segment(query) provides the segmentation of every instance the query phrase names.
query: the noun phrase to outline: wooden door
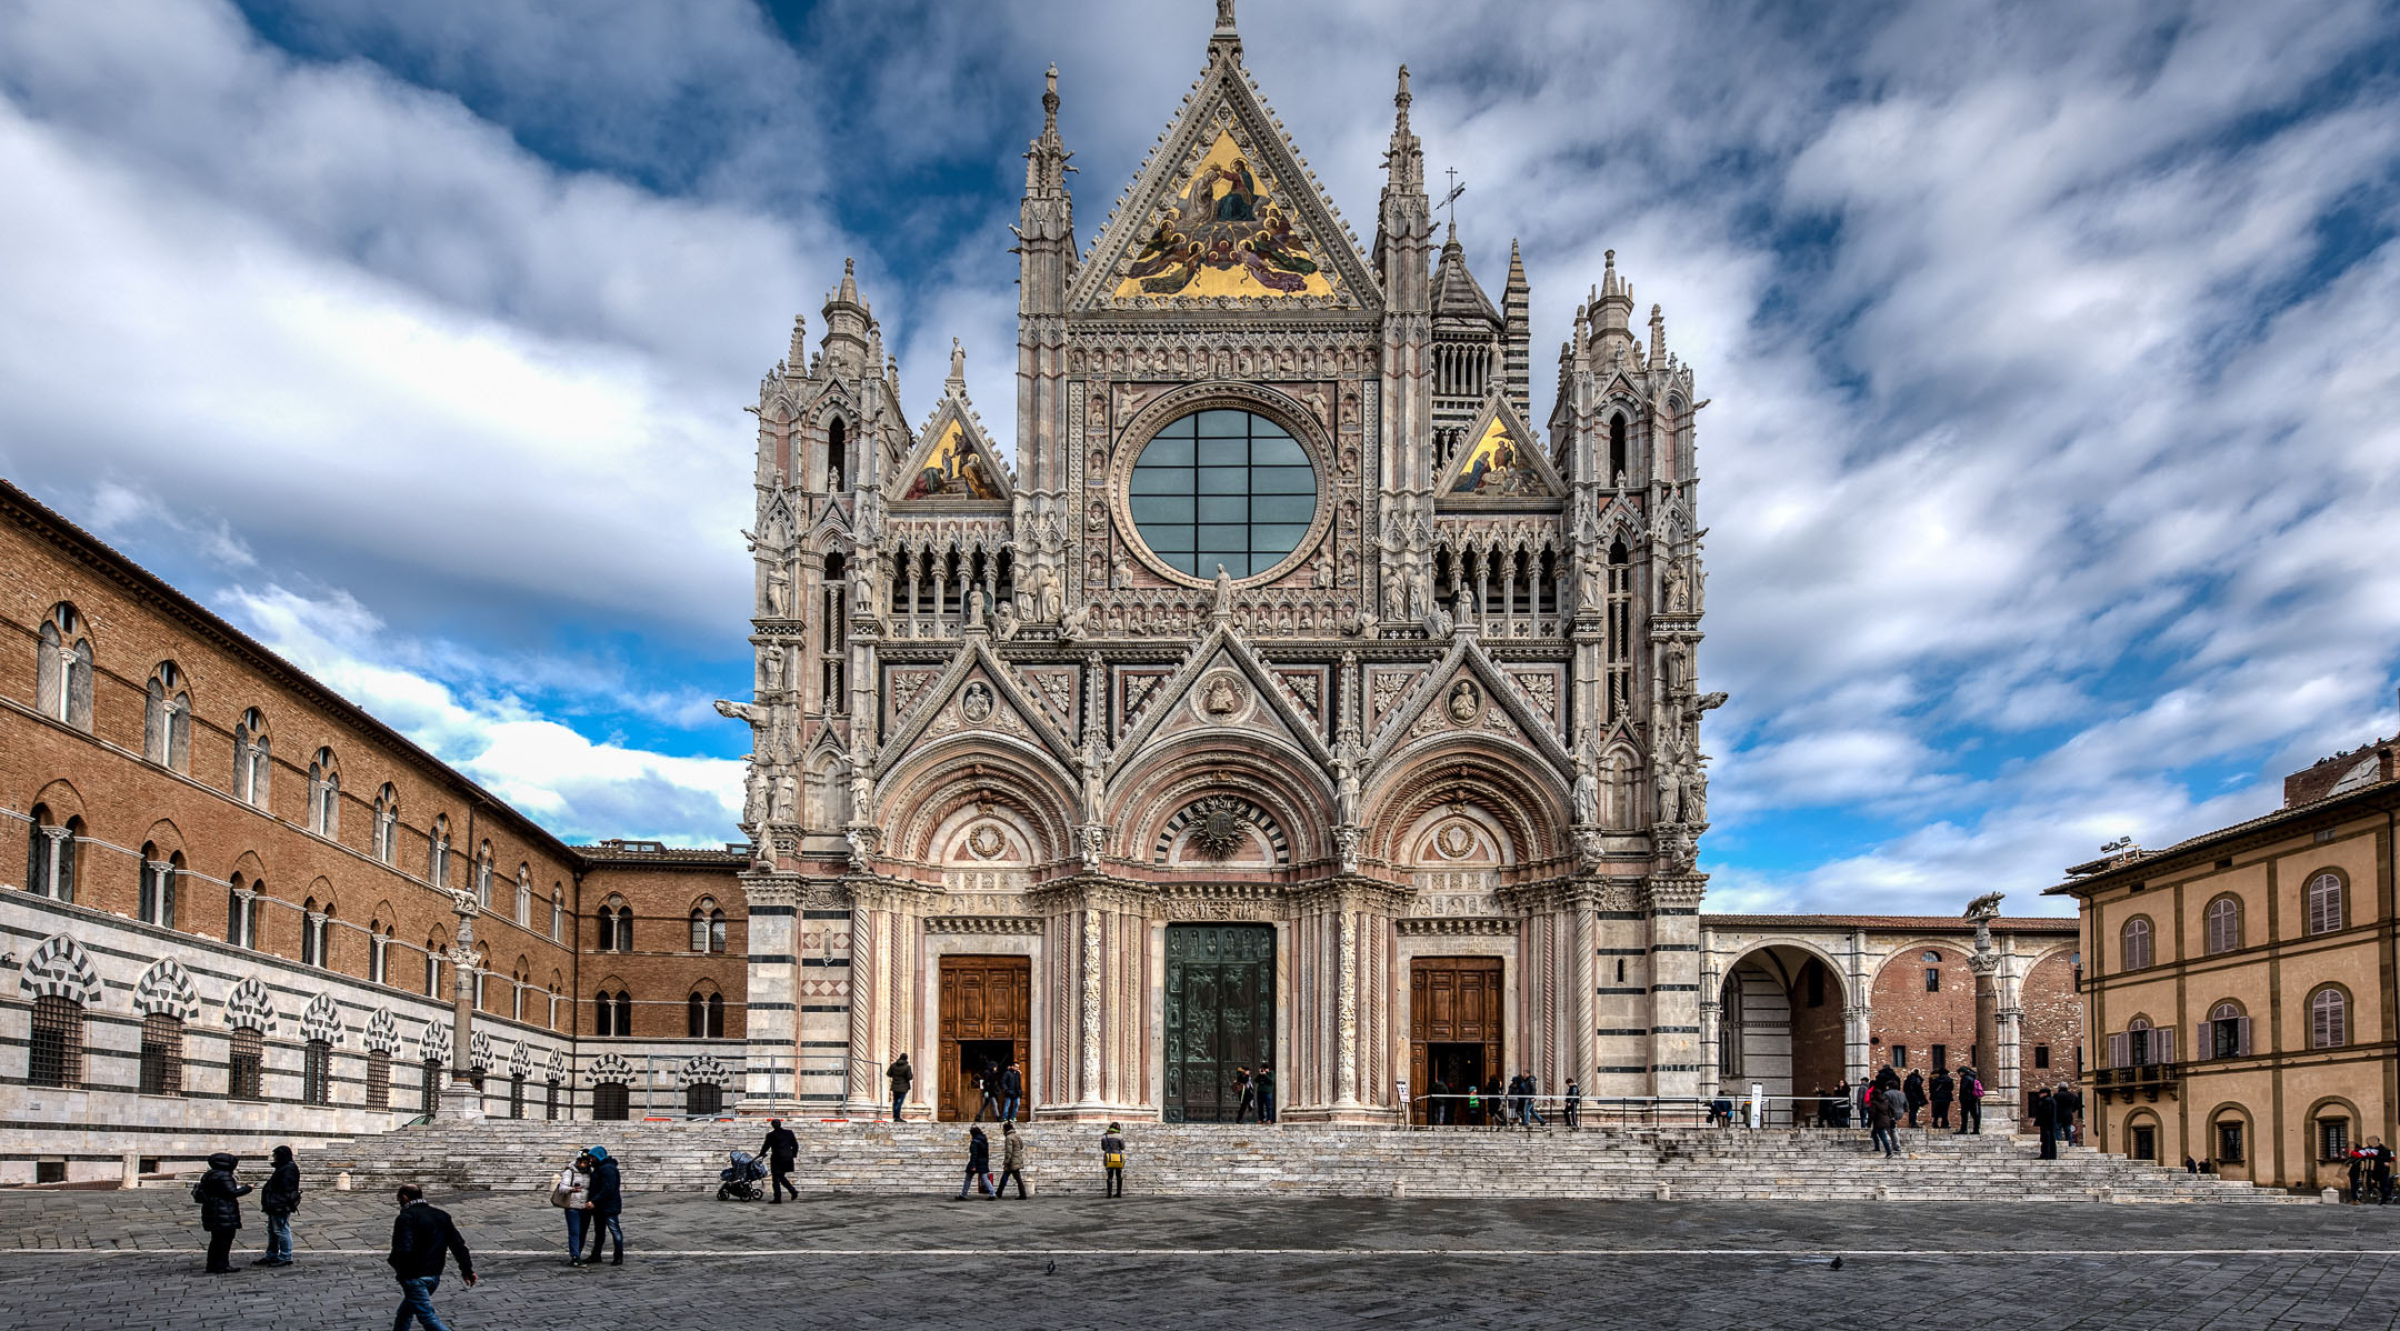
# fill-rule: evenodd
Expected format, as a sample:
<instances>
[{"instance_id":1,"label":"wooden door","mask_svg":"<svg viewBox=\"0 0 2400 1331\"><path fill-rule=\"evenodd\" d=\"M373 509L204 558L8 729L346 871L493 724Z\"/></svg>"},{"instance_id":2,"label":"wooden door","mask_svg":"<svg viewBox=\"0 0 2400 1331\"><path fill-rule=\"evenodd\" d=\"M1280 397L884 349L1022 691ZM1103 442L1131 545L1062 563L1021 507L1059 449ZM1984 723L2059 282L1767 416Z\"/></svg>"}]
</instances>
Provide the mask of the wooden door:
<instances>
[{"instance_id":1,"label":"wooden door","mask_svg":"<svg viewBox=\"0 0 2400 1331\"><path fill-rule=\"evenodd\" d=\"M1163 1048L1164 1120L1170 1122L1232 1121L1240 1105L1234 1082L1235 1067L1269 1065L1278 1102L1289 1081L1288 1070L1275 1066L1274 1033L1275 989L1274 978L1275 930L1271 925L1173 925L1167 926Z\"/></svg>"},{"instance_id":2,"label":"wooden door","mask_svg":"<svg viewBox=\"0 0 2400 1331\"><path fill-rule=\"evenodd\" d=\"M1412 1045L1410 1092L1412 1098L1434 1093L1431 1045L1480 1045L1482 1075L1506 1081L1502 1042L1504 1015L1501 959L1497 957L1447 956L1412 959L1410 973L1410 1018ZM1426 1109L1421 1099L1412 1108L1412 1121L1426 1122ZM1452 1086L1449 1090L1462 1093L1464 1086Z\"/></svg>"},{"instance_id":3,"label":"wooden door","mask_svg":"<svg viewBox=\"0 0 2400 1331\"><path fill-rule=\"evenodd\" d=\"M941 959L939 991L939 1118L950 1122L973 1118L982 1100L970 1073L962 1066L962 1047L982 1042L1007 1045L1006 1056L1017 1064L1028 1091L1019 1113L1020 1120L1029 1117L1032 1081L1030 1051L1030 958L1020 956L946 956Z\"/></svg>"}]
</instances>

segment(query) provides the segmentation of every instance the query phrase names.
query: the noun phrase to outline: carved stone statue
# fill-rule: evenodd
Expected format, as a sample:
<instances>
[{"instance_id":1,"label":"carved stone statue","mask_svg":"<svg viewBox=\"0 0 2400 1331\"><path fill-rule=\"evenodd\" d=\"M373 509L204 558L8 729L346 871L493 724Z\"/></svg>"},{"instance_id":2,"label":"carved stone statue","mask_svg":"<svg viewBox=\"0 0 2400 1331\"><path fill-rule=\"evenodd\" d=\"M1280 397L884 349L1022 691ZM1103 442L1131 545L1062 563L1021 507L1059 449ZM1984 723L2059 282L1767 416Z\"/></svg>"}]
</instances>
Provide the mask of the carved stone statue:
<instances>
[{"instance_id":1,"label":"carved stone statue","mask_svg":"<svg viewBox=\"0 0 2400 1331\"><path fill-rule=\"evenodd\" d=\"M791 616L791 579L789 569L782 557L778 556L769 561L766 573L765 590L766 609L770 617L785 618Z\"/></svg>"},{"instance_id":2,"label":"carved stone statue","mask_svg":"<svg viewBox=\"0 0 2400 1331\"><path fill-rule=\"evenodd\" d=\"M1337 789L1337 824L1354 827L1358 819L1360 796L1360 767L1364 756L1356 736L1345 733L1335 744L1333 758Z\"/></svg>"},{"instance_id":3,"label":"carved stone statue","mask_svg":"<svg viewBox=\"0 0 2400 1331\"><path fill-rule=\"evenodd\" d=\"M1231 616L1233 608L1233 581L1224 565L1220 562L1212 586L1212 615L1221 618Z\"/></svg>"},{"instance_id":4,"label":"carved stone statue","mask_svg":"<svg viewBox=\"0 0 2400 1331\"><path fill-rule=\"evenodd\" d=\"M1061 616L1060 621L1060 639L1069 642L1079 641L1086 636L1088 620L1091 611L1089 605L1079 605Z\"/></svg>"},{"instance_id":5,"label":"carved stone statue","mask_svg":"<svg viewBox=\"0 0 2400 1331\"><path fill-rule=\"evenodd\" d=\"M1572 793L1574 821L1579 828L1597 825L1599 818L1599 783L1589 749L1578 749L1575 756L1575 775Z\"/></svg>"},{"instance_id":6,"label":"carved stone statue","mask_svg":"<svg viewBox=\"0 0 2400 1331\"><path fill-rule=\"evenodd\" d=\"M1033 616L1036 623L1056 623L1063 613L1063 602L1057 570L1045 564L1034 571Z\"/></svg>"},{"instance_id":7,"label":"carved stone statue","mask_svg":"<svg viewBox=\"0 0 2400 1331\"><path fill-rule=\"evenodd\" d=\"M1105 844L1105 828L1097 824L1087 824L1079 829L1079 852L1084 868L1088 871L1097 871L1100 867Z\"/></svg>"},{"instance_id":8,"label":"carved stone statue","mask_svg":"<svg viewBox=\"0 0 2400 1331\"><path fill-rule=\"evenodd\" d=\"M848 764L850 792L850 815L853 820L866 819L872 816L873 786L870 762L854 754Z\"/></svg>"},{"instance_id":9,"label":"carved stone statue","mask_svg":"<svg viewBox=\"0 0 2400 1331\"><path fill-rule=\"evenodd\" d=\"M744 719L756 732L768 726L771 719L770 708L758 704L737 702L728 700L717 700L714 704L716 710L728 719Z\"/></svg>"},{"instance_id":10,"label":"carved stone statue","mask_svg":"<svg viewBox=\"0 0 2400 1331\"><path fill-rule=\"evenodd\" d=\"M1449 693L1446 704L1447 711L1453 721L1461 725L1471 724L1481 715L1482 701L1480 692L1471 681L1462 679L1457 682Z\"/></svg>"},{"instance_id":11,"label":"carved stone statue","mask_svg":"<svg viewBox=\"0 0 2400 1331\"><path fill-rule=\"evenodd\" d=\"M1681 556L1669 562L1665 575L1665 596L1666 608L1672 613L1687 613L1690 608L1689 574L1686 560Z\"/></svg>"},{"instance_id":12,"label":"carved stone statue","mask_svg":"<svg viewBox=\"0 0 2400 1331\"><path fill-rule=\"evenodd\" d=\"M1333 830L1340 873L1348 874L1357 873L1359 869L1359 850L1364 830L1355 826L1341 826Z\"/></svg>"},{"instance_id":13,"label":"carved stone statue","mask_svg":"<svg viewBox=\"0 0 2400 1331\"><path fill-rule=\"evenodd\" d=\"M1704 768L1695 762L1689 767L1684 800L1686 821L1696 824L1707 822L1707 776Z\"/></svg>"},{"instance_id":14,"label":"carved stone statue","mask_svg":"<svg viewBox=\"0 0 2400 1331\"><path fill-rule=\"evenodd\" d=\"M771 815L773 822L788 823L795 821L798 801L798 783L794 774L787 770L777 776L774 786Z\"/></svg>"},{"instance_id":15,"label":"carved stone statue","mask_svg":"<svg viewBox=\"0 0 2400 1331\"><path fill-rule=\"evenodd\" d=\"M1676 769L1676 759L1663 753L1656 765L1656 788L1657 808L1656 821L1661 824L1674 824L1682 821L1681 793L1679 775Z\"/></svg>"},{"instance_id":16,"label":"carved stone statue","mask_svg":"<svg viewBox=\"0 0 2400 1331\"><path fill-rule=\"evenodd\" d=\"M1020 621L1014 608L1010 603L1003 602L994 610L993 625L994 638L1002 642L1012 641L1019 633Z\"/></svg>"},{"instance_id":17,"label":"carved stone statue","mask_svg":"<svg viewBox=\"0 0 2400 1331\"><path fill-rule=\"evenodd\" d=\"M1100 738L1095 734L1087 739L1080 757L1081 794L1083 819L1086 823L1095 824L1102 822L1104 814L1106 772L1106 755Z\"/></svg>"},{"instance_id":18,"label":"carved stone statue","mask_svg":"<svg viewBox=\"0 0 2400 1331\"><path fill-rule=\"evenodd\" d=\"M763 692L773 693L782 692L786 655L782 646L770 644L761 655L761 683Z\"/></svg>"},{"instance_id":19,"label":"carved stone statue","mask_svg":"<svg viewBox=\"0 0 2400 1331\"><path fill-rule=\"evenodd\" d=\"M764 773L757 768L754 760L745 759L745 793L742 823L754 827L765 821L768 808L767 782Z\"/></svg>"},{"instance_id":20,"label":"carved stone statue","mask_svg":"<svg viewBox=\"0 0 2400 1331\"><path fill-rule=\"evenodd\" d=\"M1604 604L1603 576L1604 565L1598 556L1594 554L1577 560L1576 584L1578 609L1600 610Z\"/></svg>"}]
</instances>

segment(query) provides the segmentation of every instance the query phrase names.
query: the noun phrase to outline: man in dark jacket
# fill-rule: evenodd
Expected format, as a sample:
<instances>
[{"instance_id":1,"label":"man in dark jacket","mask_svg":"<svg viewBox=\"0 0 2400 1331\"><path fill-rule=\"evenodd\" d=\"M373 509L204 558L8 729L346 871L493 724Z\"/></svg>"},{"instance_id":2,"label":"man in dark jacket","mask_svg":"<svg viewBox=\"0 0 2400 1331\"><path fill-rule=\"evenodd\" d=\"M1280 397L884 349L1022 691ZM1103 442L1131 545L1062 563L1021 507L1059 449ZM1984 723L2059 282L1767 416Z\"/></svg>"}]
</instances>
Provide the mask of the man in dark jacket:
<instances>
[{"instance_id":1,"label":"man in dark jacket","mask_svg":"<svg viewBox=\"0 0 2400 1331\"><path fill-rule=\"evenodd\" d=\"M2030 1108L2031 1118L2040 1136L2040 1158L2053 1160L2057 1158L2057 1126L2056 1107L2051 1093L2046 1087L2035 1091Z\"/></svg>"},{"instance_id":2,"label":"man in dark jacket","mask_svg":"<svg viewBox=\"0 0 2400 1331\"><path fill-rule=\"evenodd\" d=\"M1945 1069L1937 1071L1928 1086L1928 1094L1931 1111L1931 1127L1938 1129L1948 1128L1950 1107L1954 1099L1954 1084L1950 1073Z\"/></svg>"},{"instance_id":3,"label":"man in dark jacket","mask_svg":"<svg viewBox=\"0 0 2400 1331\"><path fill-rule=\"evenodd\" d=\"M1959 1116L1956 1132L1960 1134L1973 1133L1980 1135L1980 1105L1982 1097L1982 1086L1975 1068L1969 1066L1961 1069L1957 1081Z\"/></svg>"},{"instance_id":4,"label":"man in dark jacket","mask_svg":"<svg viewBox=\"0 0 2400 1331\"><path fill-rule=\"evenodd\" d=\"M1234 1082L1238 1095L1237 1112L1234 1122L1241 1123L1256 1107L1255 1086L1247 1065L1237 1065L1234 1075Z\"/></svg>"},{"instance_id":5,"label":"man in dark jacket","mask_svg":"<svg viewBox=\"0 0 2400 1331\"><path fill-rule=\"evenodd\" d=\"M585 1153L592 1161L590 1185L586 1194L589 1205L592 1252L587 1262L596 1264L599 1260L604 1229L613 1247L611 1265L623 1265L624 1240L620 1219L622 1208L622 1180L618 1163L609 1156L605 1147L592 1146Z\"/></svg>"},{"instance_id":6,"label":"man in dark jacket","mask_svg":"<svg viewBox=\"0 0 2400 1331\"><path fill-rule=\"evenodd\" d=\"M2058 1137L2063 1144L2072 1146L2077 1143L2077 1118L2083 1106L2081 1094L2070 1084L2061 1084L2054 1093L2053 1100L2058 1119Z\"/></svg>"},{"instance_id":7,"label":"man in dark jacket","mask_svg":"<svg viewBox=\"0 0 2400 1331\"><path fill-rule=\"evenodd\" d=\"M780 1204L786 1190L797 1200L797 1190L789 1182L789 1175L795 1163L798 1143L795 1134L783 1126L782 1119L770 1119L770 1132L765 1136L760 1154L769 1161L772 1189L771 1204Z\"/></svg>"},{"instance_id":8,"label":"man in dark jacket","mask_svg":"<svg viewBox=\"0 0 2400 1331\"><path fill-rule=\"evenodd\" d=\"M239 1197L252 1191L251 1186L237 1182L234 1176L239 1162L232 1154L220 1152L207 1157L208 1170L191 1191L201 1210L201 1226L210 1235L205 1270L211 1274L233 1273L229 1251L241 1226Z\"/></svg>"},{"instance_id":9,"label":"man in dark jacket","mask_svg":"<svg viewBox=\"0 0 2400 1331\"><path fill-rule=\"evenodd\" d=\"M260 1207L267 1220L268 1239L265 1253L252 1264L273 1267L292 1264L290 1217L299 1207L301 1196L300 1175L291 1148L280 1144L272 1151L273 1169L260 1194Z\"/></svg>"},{"instance_id":10,"label":"man in dark jacket","mask_svg":"<svg viewBox=\"0 0 2400 1331\"><path fill-rule=\"evenodd\" d=\"M1919 1126L1919 1116L1923 1108L1929 1102L1922 1073L1912 1070L1902 1084L1907 1110L1907 1124L1912 1130Z\"/></svg>"},{"instance_id":11,"label":"man in dark jacket","mask_svg":"<svg viewBox=\"0 0 2400 1331\"><path fill-rule=\"evenodd\" d=\"M899 1054L886 1070L892 1098L892 1122L903 1122L903 1106L913 1084L913 1070L907 1054L903 1052Z\"/></svg>"},{"instance_id":12,"label":"man in dark jacket","mask_svg":"<svg viewBox=\"0 0 2400 1331\"><path fill-rule=\"evenodd\" d=\"M978 1187L984 1195L994 1194L990 1170L988 1137L979 1124L970 1127L969 1154L960 1192L954 1200L966 1200L970 1187Z\"/></svg>"},{"instance_id":13,"label":"man in dark jacket","mask_svg":"<svg viewBox=\"0 0 2400 1331\"><path fill-rule=\"evenodd\" d=\"M1264 1123L1275 1122L1274 1089L1271 1068L1263 1063L1254 1071L1253 1078L1258 1110L1258 1121Z\"/></svg>"},{"instance_id":14,"label":"man in dark jacket","mask_svg":"<svg viewBox=\"0 0 2400 1331\"><path fill-rule=\"evenodd\" d=\"M471 1289L477 1282L470 1252L448 1214L423 1202L421 1188L413 1184L400 1186L395 1194L401 1212L394 1225L388 1260L403 1290L403 1301L395 1321L395 1331L406 1331L412 1316L428 1331L449 1331L432 1306L431 1299L439 1284L446 1256L455 1256L464 1284Z\"/></svg>"},{"instance_id":15,"label":"man in dark jacket","mask_svg":"<svg viewBox=\"0 0 2400 1331\"><path fill-rule=\"evenodd\" d=\"M1018 1120L1023 1092L1023 1076L1018 1066L1012 1059L1000 1073L1001 1097L1001 1116L1003 1121L1012 1122Z\"/></svg>"},{"instance_id":16,"label":"man in dark jacket","mask_svg":"<svg viewBox=\"0 0 2400 1331\"><path fill-rule=\"evenodd\" d=\"M1906 1112L1905 1095L1897 1086L1885 1086L1874 1091L1869 1109L1870 1122L1874 1131L1874 1139L1887 1157L1897 1156L1896 1127Z\"/></svg>"}]
</instances>

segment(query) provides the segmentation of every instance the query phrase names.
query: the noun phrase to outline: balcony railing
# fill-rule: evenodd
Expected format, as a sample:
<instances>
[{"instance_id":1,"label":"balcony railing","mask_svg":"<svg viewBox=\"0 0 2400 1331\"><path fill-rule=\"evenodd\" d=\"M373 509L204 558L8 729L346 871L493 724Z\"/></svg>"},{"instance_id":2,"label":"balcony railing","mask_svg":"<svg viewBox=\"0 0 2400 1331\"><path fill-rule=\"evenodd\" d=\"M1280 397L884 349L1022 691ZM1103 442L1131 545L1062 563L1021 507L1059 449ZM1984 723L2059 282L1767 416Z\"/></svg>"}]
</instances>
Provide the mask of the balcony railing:
<instances>
[{"instance_id":1,"label":"balcony railing","mask_svg":"<svg viewBox=\"0 0 2400 1331\"><path fill-rule=\"evenodd\" d=\"M2107 1103L2114 1097L2121 1096L2127 1104L2139 1098L2157 1102L2162 1091L2170 1098L2176 1098L2179 1082L2180 1066L2172 1063L2147 1063L2132 1066L2095 1070L2092 1074L2094 1090L2102 1103Z\"/></svg>"}]
</instances>

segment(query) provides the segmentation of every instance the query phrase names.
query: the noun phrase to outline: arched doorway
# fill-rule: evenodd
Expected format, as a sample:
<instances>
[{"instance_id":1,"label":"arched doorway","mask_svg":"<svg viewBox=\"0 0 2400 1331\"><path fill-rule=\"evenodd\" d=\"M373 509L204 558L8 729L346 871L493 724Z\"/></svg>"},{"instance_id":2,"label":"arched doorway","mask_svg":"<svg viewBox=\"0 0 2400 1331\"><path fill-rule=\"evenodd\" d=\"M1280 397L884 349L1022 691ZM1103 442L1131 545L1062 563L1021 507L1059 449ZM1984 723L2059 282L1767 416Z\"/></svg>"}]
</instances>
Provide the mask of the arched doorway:
<instances>
[{"instance_id":1,"label":"arched doorway","mask_svg":"<svg viewBox=\"0 0 2400 1331\"><path fill-rule=\"evenodd\" d=\"M1840 975L1813 952L1787 944L1749 950L1725 970L1718 994L1717 1082L1722 1095L1737 1098L1757 1083L1769 1097L1804 1097L1830 1093L1845 1075L1844 992ZM1815 1121L1816 1106L1801 1103L1796 1114L1788 1102L1770 1102L1769 1124Z\"/></svg>"}]
</instances>

